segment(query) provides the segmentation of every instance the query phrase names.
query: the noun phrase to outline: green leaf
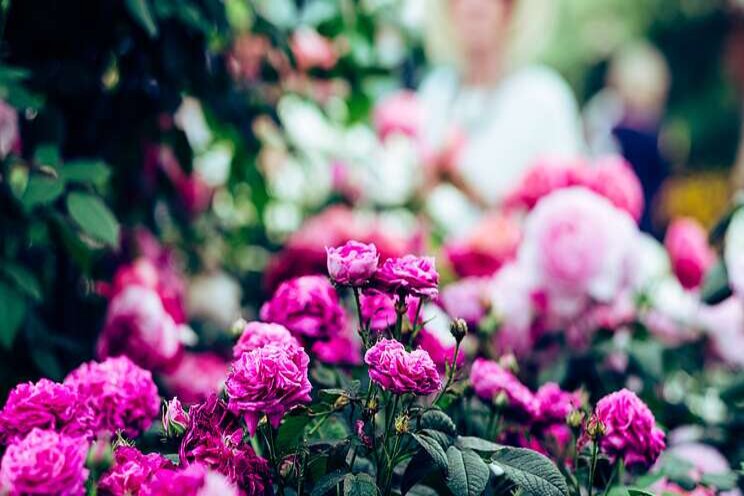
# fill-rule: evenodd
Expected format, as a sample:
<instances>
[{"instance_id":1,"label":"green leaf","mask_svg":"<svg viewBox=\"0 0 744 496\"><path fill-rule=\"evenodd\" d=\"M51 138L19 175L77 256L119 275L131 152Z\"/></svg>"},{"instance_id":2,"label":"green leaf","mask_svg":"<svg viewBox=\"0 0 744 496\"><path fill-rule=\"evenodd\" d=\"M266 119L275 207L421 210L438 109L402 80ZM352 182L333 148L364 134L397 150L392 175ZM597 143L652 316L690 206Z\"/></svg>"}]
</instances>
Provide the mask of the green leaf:
<instances>
[{"instance_id":1,"label":"green leaf","mask_svg":"<svg viewBox=\"0 0 744 496\"><path fill-rule=\"evenodd\" d=\"M505 447L492 455L492 463L503 469L507 477L520 487L527 495L540 496L568 496L568 489L565 479L555 465L546 457L529 449Z\"/></svg>"},{"instance_id":2,"label":"green leaf","mask_svg":"<svg viewBox=\"0 0 744 496\"><path fill-rule=\"evenodd\" d=\"M20 327L23 322L26 312L26 300L14 290L0 281L0 345L7 349L11 348Z\"/></svg>"},{"instance_id":3,"label":"green leaf","mask_svg":"<svg viewBox=\"0 0 744 496\"><path fill-rule=\"evenodd\" d=\"M451 436L456 436L457 434L456 426L449 416L440 410L428 410L422 415L420 424L422 429L429 429L439 431Z\"/></svg>"},{"instance_id":4,"label":"green leaf","mask_svg":"<svg viewBox=\"0 0 744 496\"><path fill-rule=\"evenodd\" d=\"M446 452L437 436L431 434L438 431L425 431L427 430L416 433L410 433L418 443L428 454L438 467L446 471L448 465Z\"/></svg>"},{"instance_id":5,"label":"green leaf","mask_svg":"<svg viewBox=\"0 0 744 496\"><path fill-rule=\"evenodd\" d=\"M702 475L700 481L704 485L715 488L722 491L731 491L736 485L738 477L734 472L727 472L725 473L710 473Z\"/></svg>"},{"instance_id":6,"label":"green leaf","mask_svg":"<svg viewBox=\"0 0 744 496\"><path fill-rule=\"evenodd\" d=\"M633 488L626 488L627 492L629 496L656 496L652 493L641 489Z\"/></svg>"},{"instance_id":7,"label":"green leaf","mask_svg":"<svg viewBox=\"0 0 744 496\"><path fill-rule=\"evenodd\" d=\"M481 438L468 436L459 436L454 443L459 449L469 449L478 452L490 453L495 452L503 448L504 446Z\"/></svg>"},{"instance_id":8,"label":"green leaf","mask_svg":"<svg viewBox=\"0 0 744 496\"><path fill-rule=\"evenodd\" d=\"M344 482L344 496L372 496L377 495L378 491L374 480L370 475L363 473L358 474L345 477Z\"/></svg>"},{"instance_id":9,"label":"green leaf","mask_svg":"<svg viewBox=\"0 0 744 496\"><path fill-rule=\"evenodd\" d=\"M20 199L22 204L27 210L31 210L37 206L51 203L61 195L64 190L64 183L58 179L42 176L33 176L29 178L25 191Z\"/></svg>"},{"instance_id":10,"label":"green leaf","mask_svg":"<svg viewBox=\"0 0 744 496\"><path fill-rule=\"evenodd\" d=\"M43 166L48 166L57 167L61 161L59 150L56 144L49 143L43 144L36 147L33 158L34 163Z\"/></svg>"},{"instance_id":11,"label":"green leaf","mask_svg":"<svg viewBox=\"0 0 744 496\"><path fill-rule=\"evenodd\" d=\"M119 225L113 214L99 198L93 195L85 193L74 192L67 195L67 209L73 219L81 229L95 239L102 241L112 246L117 246L119 239Z\"/></svg>"},{"instance_id":12,"label":"green leaf","mask_svg":"<svg viewBox=\"0 0 744 496\"><path fill-rule=\"evenodd\" d=\"M130 14L134 19L147 33L152 38L158 35L158 29L149 4L148 0L126 0L125 2Z\"/></svg>"},{"instance_id":13,"label":"green leaf","mask_svg":"<svg viewBox=\"0 0 744 496\"><path fill-rule=\"evenodd\" d=\"M333 489L350 474L349 472L344 470L337 470L324 475L318 480L310 494L310 496L322 496Z\"/></svg>"},{"instance_id":14,"label":"green leaf","mask_svg":"<svg viewBox=\"0 0 744 496\"><path fill-rule=\"evenodd\" d=\"M448 461L448 466L447 485L454 495L471 496L478 496L484 491L488 483L490 475L490 471L487 465L478 454L470 450L466 450L462 451L454 446L450 446L446 453Z\"/></svg>"},{"instance_id":15,"label":"green leaf","mask_svg":"<svg viewBox=\"0 0 744 496\"><path fill-rule=\"evenodd\" d=\"M297 445L302 443L304 436L304 429L311 419L308 415L289 415L284 418L278 431L276 439L276 449L279 454L288 453L292 452Z\"/></svg>"},{"instance_id":16,"label":"green leaf","mask_svg":"<svg viewBox=\"0 0 744 496\"><path fill-rule=\"evenodd\" d=\"M20 265L8 262L3 264L0 267L7 278L15 284L17 288L30 297L38 302L41 298L41 289L39 283L34 275L24 267Z\"/></svg>"},{"instance_id":17,"label":"green leaf","mask_svg":"<svg viewBox=\"0 0 744 496\"><path fill-rule=\"evenodd\" d=\"M723 261L718 260L710 269L706 274L703 283L701 291L701 298L706 304L713 305L722 302L732 294L728 281L727 271Z\"/></svg>"},{"instance_id":18,"label":"green leaf","mask_svg":"<svg viewBox=\"0 0 744 496\"><path fill-rule=\"evenodd\" d=\"M68 162L62 167L58 171L61 178L67 182L73 182L87 184L92 184L99 187L105 185L109 180L111 173L110 169L103 161L97 161L77 160Z\"/></svg>"},{"instance_id":19,"label":"green leaf","mask_svg":"<svg viewBox=\"0 0 744 496\"><path fill-rule=\"evenodd\" d=\"M425 450L420 450L410 460L404 472L401 483L401 494L404 495L409 492L412 488L437 468L436 464L432 463L432 459Z\"/></svg>"}]
</instances>

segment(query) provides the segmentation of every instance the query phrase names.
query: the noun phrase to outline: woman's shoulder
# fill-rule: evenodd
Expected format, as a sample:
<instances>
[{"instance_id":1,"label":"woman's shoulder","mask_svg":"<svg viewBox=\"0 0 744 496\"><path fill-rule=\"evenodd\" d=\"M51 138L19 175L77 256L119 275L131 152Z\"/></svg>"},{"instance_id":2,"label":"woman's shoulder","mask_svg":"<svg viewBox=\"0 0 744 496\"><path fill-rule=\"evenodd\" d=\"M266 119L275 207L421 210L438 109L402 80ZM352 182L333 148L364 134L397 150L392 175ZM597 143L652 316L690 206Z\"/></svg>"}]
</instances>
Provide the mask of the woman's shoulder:
<instances>
[{"instance_id":1,"label":"woman's shoulder","mask_svg":"<svg viewBox=\"0 0 744 496\"><path fill-rule=\"evenodd\" d=\"M439 66L431 69L424 77L419 87L419 93L424 97L431 95L437 95L453 91L457 84L458 74L454 67L447 66Z\"/></svg>"}]
</instances>

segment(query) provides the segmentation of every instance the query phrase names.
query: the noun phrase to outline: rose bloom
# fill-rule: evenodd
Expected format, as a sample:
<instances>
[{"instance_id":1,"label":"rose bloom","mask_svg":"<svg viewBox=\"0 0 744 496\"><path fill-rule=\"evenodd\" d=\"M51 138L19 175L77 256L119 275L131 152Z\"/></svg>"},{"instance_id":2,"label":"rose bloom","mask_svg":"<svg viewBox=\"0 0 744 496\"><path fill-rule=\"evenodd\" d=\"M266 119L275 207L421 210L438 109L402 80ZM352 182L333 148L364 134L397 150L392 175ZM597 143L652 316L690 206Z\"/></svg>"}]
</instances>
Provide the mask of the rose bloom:
<instances>
[{"instance_id":1,"label":"rose bloom","mask_svg":"<svg viewBox=\"0 0 744 496\"><path fill-rule=\"evenodd\" d=\"M160 398L150 372L139 367L126 357L108 358L102 362L88 362L81 365L67 376L65 383L77 390L78 395L84 399L94 413L97 431L106 431L112 433L122 430L127 437L134 438L149 427L160 412Z\"/></svg>"},{"instance_id":2,"label":"rose bloom","mask_svg":"<svg viewBox=\"0 0 744 496\"><path fill-rule=\"evenodd\" d=\"M414 296L434 298L438 293L439 275L435 267L435 261L433 257L419 257L412 255L407 255L402 257L393 259L387 259L376 273L374 281L377 287L392 294L402 293Z\"/></svg>"},{"instance_id":3,"label":"rose bloom","mask_svg":"<svg viewBox=\"0 0 744 496\"><path fill-rule=\"evenodd\" d=\"M484 401L493 402L502 392L506 400L508 408L519 415L524 415L534 418L536 410L536 402L532 392L520 382L518 378L495 362L478 357L473 363L470 374L470 381L477 395Z\"/></svg>"},{"instance_id":4,"label":"rose bloom","mask_svg":"<svg viewBox=\"0 0 744 496\"><path fill-rule=\"evenodd\" d=\"M97 344L97 354L100 360L113 356L125 355L138 365L149 370L169 370L176 366L183 352L182 338L184 331L165 310L157 293L143 286L131 285L113 297L108 306L104 327Z\"/></svg>"},{"instance_id":5,"label":"rose bloom","mask_svg":"<svg viewBox=\"0 0 744 496\"><path fill-rule=\"evenodd\" d=\"M456 341L448 329L438 329L434 326L428 326L421 329L416 340L416 345L428 353L433 362L435 363L440 374L443 378L445 372L446 364L452 365L455 351ZM457 357L457 365L461 367L465 358L463 351L459 350Z\"/></svg>"},{"instance_id":6,"label":"rose bloom","mask_svg":"<svg viewBox=\"0 0 744 496\"><path fill-rule=\"evenodd\" d=\"M521 228L511 217L498 213L486 215L466 236L448 241L444 247L444 253L455 271L460 277L477 276L489 276L495 273L506 263L515 258L521 239Z\"/></svg>"},{"instance_id":7,"label":"rose bloom","mask_svg":"<svg viewBox=\"0 0 744 496\"><path fill-rule=\"evenodd\" d=\"M534 165L530 167L522 177L518 185L506 197L505 204L506 208L522 208L530 210L535 207L542 198L559 189L577 185L584 169L589 167L580 159L567 159L560 157L542 157L536 161Z\"/></svg>"},{"instance_id":8,"label":"rose bloom","mask_svg":"<svg viewBox=\"0 0 744 496\"><path fill-rule=\"evenodd\" d=\"M218 392L223 388L229 366L228 362L219 355L211 352L186 352L176 369L160 376L160 380L169 392L188 405L204 400L212 394Z\"/></svg>"},{"instance_id":9,"label":"rose bloom","mask_svg":"<svg viewBox=\"0 0 744 496\"><path fill-rule=\"evenodd\" d=\"M583 401L580 393L564 391L555 383L550 382L545 384L539 388L535 394L536 416L536 420L546 423L565 423L568 414L582 407Z\"/></svg>"},{"instance_id":10,"label":"rose bloom","mask_svg":"<svg viewBox=\"0 0 744 496\"><path fill-rule=\"evenodd\" d=\"M228 405L231 412L244 416L250 435L254 436L260 418L264 413L273 427L277 428L286 412L299 404L309 402L311 387L308 377L309 358L302 348L285 347L273 344L268 345L243 354L234 362L226 382L226 389L229 400Z\"/></svg>"},{"instance_id":11,"label":"rose bloom","mask_svg":"<svg viewBox=\"0 0 744 496\"><path fill-rule=\"evenodd\" d=\"M184 496L236 496L240 494L236 486L220 473L212 471L200 464L193 464L184 468L178 469L162 469L156 472L144 486L139 494L143 496L157 496L169 494L178 494Z\"/></svg>"},{"instance_id":12,"label":"rose bloom","mask_svg":"<svg viewBox=\"0 0 744 496\"><path fill-rule=\"evenodd\" d=\"M565 318L570 317L580 310L582 298L591 297L601 302L608 302L615 298L625 283L626 269L632 256L632 241L638 233L636 226L628 215L612 206L607 200L585 189L579 188L567 188L553 193L541 200L527 218L524 240L519 253L519 263L533 271L536 284L547 292L551 311Z\"/></svg>"},{"instance_id":13,"label":"rose bloom","mask_svg":"<svg viewBox=\"0 0 744 496\"><path fill-rule=\"evenodd\" d=\"M656 426L654 416L645 403L634 393L626 389L604 396L596 405L595 414L598 420L602 422L605 428L605 433L599 440L599 447L602 452L612 458L622 458L627 466L635 466L650 467L656 460L665 448L665 434Z\"/></svg>"},{"instance_id":14,"label":"rose bloom","mask_svg":"<svg viewBox=\"0 0 744 496\"><path fill-rule=\"evenodd\" d=\"M442 386L436 366L427 352L421 348L408 353L400 342L390 339L382 339L366 352L364 359L369 368L370 379L386 390L399 394L411 393L422 395L427 395L440 390Z\"/></svg>"},{"instance_id":15,"label":"rose bloom","mask_svg":"<svg viewBox=\"0 0 744 496\"><path fill-rule=\"evenodd\" d=\"M417 98L415 93L411 91L402 90L387 96L376 104L373 113L373 121L376 132L382 141L391 134L398 133L414 138L418 137L422 126L422 111L420 103Z\"/></svg>"},{"instance_id":16,"label":"rose bloom","mask_svg":"<svg viewBox=\"0 0 744 496\"><path fill-rule=\"evenodd\" d=\"M362 364L361 349L361 342L358 336L349 328L344 332L325 341L317 341L312 345L311 352L319 361L329 365L352 365L354 366Z\"/></svg>"},{"instance_id":17,"label":"rose bloom","mask_svg":"<svg viewBox=\"0 0 744 496\"><path fill-rule=\"evenodd\" d=\"M615 207L626 212L637 222L643 213L644 205L644 199L642 186L631 165L622 157L618 155L609 155L596 160L591 167L584 169L581 184L609 200Z\"/></svg>"},{"instance_id":18,"label":"rose bloom","mask_svg":"<svg viewBox=\"0 0 744 496\"><path fill-rule=\"evenodd\" d=\"M284 325L296 336L311 338L327 338L339 333L346 327L346 316L335 290L324 276L304 276L282 283L271 299L262 306L260 314L262 320Z\"/></svg>"},{"instance_id":19,"label":"rose bloom","mask_svg":"<svg viewBox=\"0 0 744 496\"><path fill-rule=\"evenodd\" d=\"M251 322L246 324L242 333L233 348L233 356L236 360L244 353L259 348L271 343L286 346L300 347L300 343L292 335L288 329L282 325L276 324L257 322Z\"/></svg>"},{"instance_id":20,"label":"rose bloom","mask_svg":"<svg viewBox=\"0 0 744 496\"><path fill-rule=\"evenodd\" d=\"M41 379L36 383L31 382L19 384L12 389L0 414L0 444L5 444L21 439L34 428L48 429L55 430L74 436L89 436L91 427L95 424L92 412L79 396L77 390L68 385L56 383L47 379Z\"/></svg>"},{"instance_id":21,"label":"rose bloom","mask_svg":"<svg viewBox=\"0 0 744 496\"><path fill-rule=\"evenodd\" d=\"M98 493L103 496L124 496L132 494L137 494L141 487L148 482L155 472L166 467L170 468L174 466L169 460L159 453L144 454L134 447L123 445L116 448L114 452L114 464L107 472L103 474L97 485Z\"/></svg>"},{"instance_id":22,"label":"rose bloom","mask_svg":"<svg viewBox=\"0 0 744 496\"><path fill-rule=\"evenodd\" d=\"M315 68L320 68L325 70L329 70L333 68L337 61L338 55L332 42L318 33L313 28L303 27L296 30L293 34L290 41L290 48L298 68L302 71L306 71Z\"/></svg>"},{"instance_id":23,"label":"rose bloom","mask_svg":"<svg viewBox=\"0 0 744 496\"><path fill-rule=\"evenodd\" d=\"M21 145L18 118L16 109L0 98L0 159L4 158L13 151L20 152Z\"/></svg>"},{"instance_id":24,"label":"rose bloom","mask_svg":"<svg viewBox=\"0 0 744 496\"><path fill-rule=\"evenodd\" d=\"M379 260L379 255L376 248L373 244L366 244L355 241L349 241L342 246L326 248L327 256L327 267L331 280L340 285L359 286L366 284L374 274L376 272Z\"/></svg>"},{"instance_id":25,"label":"rose bloom","mask_svg":"<svg viewBox=\"0 0 744 496\"><path fill-rule=\"evenodd\" d=\"M88 477L88 470L84 467L89 444L82 438L69 436L52 431L34 428L25 438L8 446L0 464L0 488L10 496L39 495L81 496L85 494L85 483Z\"/></svg>"},{"instance_id":26,"label":"rose bloom","mask_svg":"<svg viewBox=\"0 0 744 496\"><path fill-rule=\"evenodd\" d=\"M185 430L188 425L189 421L188 413L184 410L183 406L177 397L174 397L163 406L162 421L162 427L167 436L176 435L180 434Z\"/></svg>"},{"instance_id":27,"label":"rose bloom","mask_svg":"<svg viewBox=\"0 0 744 496\"><path fill-rule=\"evenodd\" d=\"M385 293L375 290L368 290L363 292L360 298L361 311L365 326L368 322L371 329L375 331L382 331L395 324L397 316L395 309L395 301L393 297Z\"/></svg>"},{"instance_id":28,"label":"rose bloom","mask_svg":"<svg viewBox=\"0 0 744 496\"><path fill-rule=\"evenodd\" d=\"M667 230L664 242L669 255L673 271L685 289L695 289L701 285L706 273L715 261L715 255L708 243L706 232L698 222L689 218L675 219Z\"/></svg>"},{"instance_id":29,"label":"rose bloom","mask_svg":"<svg viewBox=\"0 0 744 496\"><path fill-rule=\"evenodd\" d=\"M464 320L471 326L477 325L483 318L486 314L488 305L488 298L489 280L484 278L469 277L450 284L444 288L440 294L438 302L447 314L453 319L460 318Z\"/></svg>"}]
</instances>

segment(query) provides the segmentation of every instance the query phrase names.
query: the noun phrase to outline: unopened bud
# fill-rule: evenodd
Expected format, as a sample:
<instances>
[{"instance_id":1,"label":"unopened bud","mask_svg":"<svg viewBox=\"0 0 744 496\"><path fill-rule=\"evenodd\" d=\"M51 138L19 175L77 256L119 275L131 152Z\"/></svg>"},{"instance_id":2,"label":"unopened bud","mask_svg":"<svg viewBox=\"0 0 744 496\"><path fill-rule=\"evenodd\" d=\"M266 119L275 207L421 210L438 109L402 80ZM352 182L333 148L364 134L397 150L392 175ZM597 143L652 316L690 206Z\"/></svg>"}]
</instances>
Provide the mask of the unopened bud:
<instances>
[{"instance_id":1,"label":"unopened bud","mask_svg":"<svg viewBox=\"0 0 744 496\"><path fill-rule=\"evenodd\" d=\"M367 409L373 414L377 412L378 410L378 406L379 406L377 401L375 398L371 398L367 404Z\"/></svg>"},{"instance_id":2,"label":"unopened bud","mask_svg":"<svg viewBox=\"0 0 744 496\"><path fill-rule=\"evenodd\" d=\"M492 400L494 406L499 409L502 409L508 406L509 402L508 397L504 391L500 391Z\"/></svg>"},{"instance_id":3,"label":"unopened bud","mask_svg":"<svg viewBox=\"0 0 744 496\"><path fill-rule=\"evenodd\" d=\"M511 353L502 356L499 360L499 365L503 368L508 370L515 374L519 373L519 368L518 363L515 356Z\"/></svg>"},{"instance_id":4,"label":"unopened bud","mask_svg":"<svg viewBox=\"0 0 744 496\"><path fill-rule=\"evenodd\" d=\"M596 415L592 415L587 423L586 428L586 432L590 439L595 440L599 439L605 434L606 430L606 426Z\"/></svg>"},{"instance_id":5,"label":"unopened bud","mask_svg":"<svg viewBox=\"0 0 744 496\"><path fill-rule=\"evenodd\" d=\"M467 323L462 319L457 318L453 321L450 326L450 331L452 335L455 339L457 343L461 342L467 334L468 328Z\"/></svg>"},{"instance_id":6,"label":"unopened bud","mask_svg":"<svg viewBox=\"0 0 744 496\"><path fill-rule=\"evenodd\" d=\"M244 319L240 318L232 324L231 329L231 334L236 337L242 335L244 331L247 324L247 323Z\"/></svg>"},{"instance_id":7,"label":"unopened bud","mask_svg":"<svg viewBox=\"0 0 744 496\"><path fill-rule=\"evenodd\" d=\"M401 435L408 432L409 428L409 417L404 414L400 414L395 420L395 430L398 435Z\"/></svg>"},{"instance_id":8,"label":"unopened bud","mask_svg":"<svg viewBox=\"0 0 744 496\"><path fill-rule=\"evenodd\" d=\"M174 437L182 435L185 431L189 422L189 417L178 398L175 397L164 404L162 416L162 426L167 437Z\"/></svg>"},{"instance_id":9,"label":"unopened bud","mask_svg":"<svg viewBox=\"0 0 744 496\"><path fill-rule=\"evenodd\" d=\"M566 416L566 421L567 425L573 428L578 428L582 425L584 418L584 413L580 410L573 410Z\"/></svg>"}]
</instances>

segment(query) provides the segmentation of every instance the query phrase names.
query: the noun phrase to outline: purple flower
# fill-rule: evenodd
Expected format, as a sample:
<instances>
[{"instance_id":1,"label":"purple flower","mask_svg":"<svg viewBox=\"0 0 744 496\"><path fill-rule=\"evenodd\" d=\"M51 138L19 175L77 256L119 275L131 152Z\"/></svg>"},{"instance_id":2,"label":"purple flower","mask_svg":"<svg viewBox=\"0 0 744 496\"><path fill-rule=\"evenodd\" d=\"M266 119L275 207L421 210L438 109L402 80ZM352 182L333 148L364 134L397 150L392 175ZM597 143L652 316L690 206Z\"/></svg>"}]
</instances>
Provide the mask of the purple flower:
<instances>
[{"instance_id":1,"label":"purple flower","mask_svg":"<svg viewBox=\"0 0 744 496\"><path fill-rule=\"evenodd\" d=\"M84 363L68 375L64 382L76 390L80 397L84 398L94 414L97 431L115 432L121 429L127 437L135 437L149 427L160 411L160 400L157 389L150 372L139 367L126 357L109 358L101 363L93 362Z\"/></svg>"},{"instance_id":2,"label":"purple flower","mask_svg":"<svg viewBox=\"0 0 744 496\"><path fill-rule=\"evenodd\" d=\"M227 361L217 354L210 352L202 352L198 353L186 352L177 368L161 377L162 382L172 394L178 396L180 400L187 404L195 403L203 400L222 389L227 375L228 367Z\"/></svg>"},{"instance_id":3,"label":"purple flower","mask_svg":"<svg viewBox=\"0 0 744 496\"><path fill-rule=\"evenodd\" d=\"M595 416L604 426L604 433L599 439L600 450L612 458L622 458L627 466L637 465L647 468L653 464L665 448L665 434L656 425L655 418L646 404L634 393L625 388L617 392L612 393L600 399L595 408Z\"/></svg>"},{"instance_id":4,"label":"purple flower","mask_svg":"<svg viewBox=\"0 0 744 496\"><path fill-rule=\"evenodd\" d=\"M34 428L25 438L8 446L0 464L0 487L11 496L34 495L82 496L85 492L85 482L88 476L88 471L85 467L88 444L83 438L69 436L52 431Z\"/></svg>"},{"instance_id":5,"label":"purple flower","mask_svg":"<svg viewBox=\"0 0 744 496\"><path fill-rule=\"evenodd\" d=\"M126 496L132 494L137 494L141 487L159 470L163 468L172 468L173 464L169 460L159 453L144 454L134 447L120 446L114 451L114 465L101 478L98 483L98 494L105 496Z\"/></svg>"},{"instance_id":6,"label":"purple flower","mask_svg":"<svg viewBox=\"0 0 744 496\"><path fill-rule=\"evenodd\" d=\"M382 265L375 275L375 283L377 287L392 294L404 293L408 295L435 298L438 293L439 276L435 267L435 261L433 257L419 257L412 255L406 255L399 258L387 259Z\"/></svg>"},{"instance_id":7,"label":"purple flower","mask_svg":"<svg viewBox=\"0 0 744 496\"><path fill-rule=\"evenodd\" d=\"M374 244L367 244L351 240L342 245L337 247L326 248L327 258L327 266L330 277L334 282L341 285L356 286L361 286L367 283L377 270L379 259L379 254Z\"/></svg>"},{"instance_id":8,"label":"purple flower","mask_svg":"<svg viewBox=\"0 0 744 496\"><path fill-rule=\"evenodd\" d=\"M42 379L35 383L30 382L17 385L10 393L4 407L0 413L0 444L7 444L12 441L21 439L34 428L49 429L75 436L88 436L94 423L93 413L87 405L82 401L76 390L68 385L56 383L47 379Z\"/></svg>"},{"instance_id":9,"label":"purple flower","mask_svg":"<svg viewBox=\"0 0 744 496\"><path fill-rule=\"evenodd\" d=\"M391 295L375 290L370 290L362 293L360 300L362 318L365 320L364 325L368 322L371 329L377 331L384 330L395 324L397 316L395 309L395 300Z\"/></svg>"},{"instance_id":10,"label":"purple flower","mask_svg":"<svg viewBox=\"0 0 744 496\"><path fill-rule=\"evenodd\" d=\"M267 344L272 343L284 346L292 346L299 347L300 343L292 335L288 329L282 325L269 323L255 322L251 322L246 324L243 331L233 349L233 355L236 360L244 353L262 347Z\"/></svg>"},{"instance_id":11,"label":"purple flower","mask_svg":"<svg viewBox=\"0 0 744 496\"><path fill-rule=\"evenodd\" d=\"M408 353L400 342L390 339L382 339L365 353L365 362L369 367L369 377L383 388L396 394L415 393L413 394L427 395L437 391L441 388L441 383L436 366L427 352L421 348Z\"/></svg>"},{"instance_id":12,"label":"purple flower","mask_svg":"<svg viewBox=\"0 0 744 496\"><path fill-rule=\"evenodd\" d=\"M470 374L470 381L477 395L482 399L489 402L494 401L499 395L503 394L507 402L507 408L520 415L525 415L532 418L536 411L534 394L520 382L518 378L493 361L478 358L473 363Z\"/></svg>"},{"instance_id":13,"label":"purple flower","mask_svg":"<svg viewBox=\"0 0 744 496\"><path fill-rule=\"evenodd\" d=\"M545 384L539 388L535 394L536 408L536 420L547 423L564 423L568 414L581 408L583 401L580 393L564 391L555 383L550 382Z\"/></svg>"},{"instance_id":14,"label":"purple flower","mask_svg":"<svg viewBox=\"0 0 744 496\"><path fill-rule=\"evenodd\" d=\"M312 346L311 350L313 355L322 362L331 365L360 365L362 361L360 346L361 344L357 336L348 330L328 340L315 342Z\"/></svg>"},{"instance_id":15,"label":"purple flower","mask_svg":"<svg viewBox=\"0 0 744 496\"><path fill-rule=\"evenodd\" d=\"M167 436L179 435L183 433L188 425L189 421L189 417L178 398L175 397L168 401L164 404L162 418L162 426Z\"/></svg>"},{"instance_id":16,"label":"purple flower","mask_svg":"<svg viewBox=\"0 0 744 496\"><path fill-rule=\"evenodd\" d=\"M451 318L462 318L471 326L477 325L485 315L487 310L489 280L484 278L468 277L449 285L444 288L440 295L439 302L442 307Z\"/></svg>"},{"instance_id":17,"label":"purple flower","mask_svg":"<svg viewBox=\"0 0 744 496\"><path fill-rule=\"evenodd\" d=\"M262 306L260 313L261 319L265 321L281 324L288 328L295 336L311 338L327 338L339 333L346 327L346 316L334 288L324 276L303 276L282 283L269 301Z\"/></svg>"},{"instance_id":18,"label":"purple flower","mask_svg":"<svg viewBox=\"0 0 744 496\"><path fill-rule=\"evenodd\" d=\"M258 422L262 415L266 414L272 426L276 428L287 411L302 403L309 402L311 387L308 377L309 357L302 348L286 347L270 344L241 355L233 364L226 382L229 410L244 417L251 436L255 435Z\"/></svg>"},{"instance_id":19,"label":"purple flower","mask_svg":"<svg viewBox=\"0 0 744 496\"><path fill-rule=\"evenodd\" d=\"M239 493L235 485L222 474L212 471L200 464L193 464L184 468L178 469L162 469L156 472L148 483L142 487L141 496L157 496L169 494L178 494L182 496L237 496Z\"/></svg>"},{"instance_id":20,"label":"purple flower","mask_svg":"<svg viewBox=\"0 0 744 496\"><path fill-rule=\"evenodd\" d=\"M452 364L456 346L456 341L448 329L446 333L431 327L424 327L419 333L416 342L417 346L426 351L436 366L442 377L446 369L446 364ZM462 365L465 357L461 349L457 357L457 362L458 366Z\"/></svg>"}]
</instances>

